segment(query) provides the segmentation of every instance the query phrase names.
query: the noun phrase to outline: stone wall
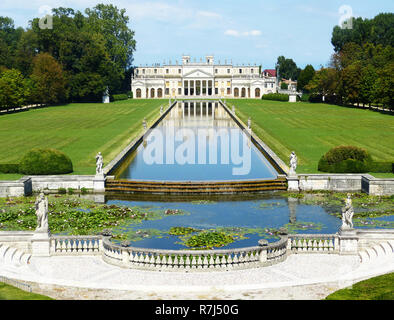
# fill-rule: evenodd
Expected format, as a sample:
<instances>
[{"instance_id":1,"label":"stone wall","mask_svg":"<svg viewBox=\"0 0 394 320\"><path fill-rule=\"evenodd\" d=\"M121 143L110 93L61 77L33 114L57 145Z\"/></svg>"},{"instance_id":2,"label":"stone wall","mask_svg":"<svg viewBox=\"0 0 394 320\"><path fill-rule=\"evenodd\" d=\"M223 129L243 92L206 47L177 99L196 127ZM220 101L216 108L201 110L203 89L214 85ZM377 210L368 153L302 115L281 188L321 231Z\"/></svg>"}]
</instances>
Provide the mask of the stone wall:
<instances>
[{"instance_id":1,"label":"stone wall","mask_svg":"<svg viewBox=\"0 0 394 320\"><path fill-rule=\"evenodd\" d=\"M299 174L299 189L302 191L325 190L342 192L349 191L362 191L361 182L362 174Z\"/></svg>"},{"instance_id":2,"label":"stone wall","mask_svg":"<svg viewBox=\"0 0 394 320\"><path fill-rule=\"evenodd\" d=\"M32 192L32 180L28 177L23 177L23 178L13 181L0 181L0 197L15 196L26 196L31 194Z\"/></svg>"},{"instance_id":3,"label":"stone wall","mask_svg":"<svg viewBox=\"0 0 394 320\"><path fill-rule=\"evenodd\" d=\"M358 192L362 191L371 195L394 195L394 179L385 178L385 179L376 178L368 174L298 174L299 184L299 191L305 191L322 190L342 192Z\"/></svg>"}]
</instances>

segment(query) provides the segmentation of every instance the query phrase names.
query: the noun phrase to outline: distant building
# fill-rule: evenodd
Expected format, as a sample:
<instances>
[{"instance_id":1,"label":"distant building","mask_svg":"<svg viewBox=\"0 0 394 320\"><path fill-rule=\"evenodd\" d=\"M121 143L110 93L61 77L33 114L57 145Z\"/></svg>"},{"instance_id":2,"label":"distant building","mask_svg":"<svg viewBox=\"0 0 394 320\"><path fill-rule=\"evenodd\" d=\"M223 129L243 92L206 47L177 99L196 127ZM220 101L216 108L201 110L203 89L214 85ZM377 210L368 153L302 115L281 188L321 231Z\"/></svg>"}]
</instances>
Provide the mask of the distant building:
<instances>
[{"instance_id":1,"label":"distant building","mask_svg":"<svg viewBox=\"0 0 394 320\"><path fill-rule=\"evenodd\" d=\"M169 63L162 66L156 65L144 67L140 66L135 69L131 82L131 89L135 98L242 98L261 98L262 94L276 92L276 80L270 75L259 74L259 66L247 66L231 65L233 63L215 64L214 60L214 56L206 56L204 61L196 62L192 62L190 56L184 54L181 65L177 63L173 64Z\"/></svg>"},{"instance_id":2,"label":"distant building","mask_svg":"<svg viewBox=\"0 0 394 320\"><path fill-rule=\"evenodd\" d=\"M265 69L262 73L264 77L272 77L276 78L276 70L274 69Z\"/></svg>"}]
</instances>

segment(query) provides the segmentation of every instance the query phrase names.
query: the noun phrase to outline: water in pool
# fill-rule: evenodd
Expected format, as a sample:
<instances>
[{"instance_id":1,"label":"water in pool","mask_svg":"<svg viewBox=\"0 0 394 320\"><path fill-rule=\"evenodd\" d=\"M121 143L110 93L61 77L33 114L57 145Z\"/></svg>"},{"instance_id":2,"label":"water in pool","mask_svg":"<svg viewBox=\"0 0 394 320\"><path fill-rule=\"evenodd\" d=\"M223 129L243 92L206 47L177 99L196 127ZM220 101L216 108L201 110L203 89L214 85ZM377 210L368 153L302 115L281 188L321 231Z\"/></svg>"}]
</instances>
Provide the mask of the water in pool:
<instances>
[{"instance_id":1,"label":"water in pool","mask_svg":"<svg viewBox=\"0 0 394 320\"><path fill-rule=\"evenodd\" d=\"M269 162L232 119L220 103L212 101L208 102L185 101L177 103L155 129L150 132L136 150L124 162L115 173L117 179L172 181L209 181L232 180L275 179L278 173Z\"/></svg>"},{"instance_id":2,"label":"water in pool","mask_svg":"<svg viewBox=\"0 0 394 320\"><path fill-rule=\"evenodd\" d=\"M197 232L184 236L168 235L170 228L179 227L191 228L201 231L207 230L223 232L234 237L237 240L221 248L232 248L252 246L256 246L259 239L264 238L271 242L279 238L271 232L285 226L292 233L336 233L341 223L341 219L331 214L332 212L340 212L340 206L327 208L317 205L302 204L298 199L272 195L245 195L243 196L229 196L210 200L174 199L164 203L161 198L156 201L152 200L109 200L107 204L125 205L131 207L136 206L146 208L147 212L157 212L161 215L152 220L145 220L140 224L132 224L115 231L115 233L125 233L132 237L131 245L136 247L166 249L188 249L184 242ZM182 214L166 215L166 210L178 210Z\"/></svg>"}]
</instances>

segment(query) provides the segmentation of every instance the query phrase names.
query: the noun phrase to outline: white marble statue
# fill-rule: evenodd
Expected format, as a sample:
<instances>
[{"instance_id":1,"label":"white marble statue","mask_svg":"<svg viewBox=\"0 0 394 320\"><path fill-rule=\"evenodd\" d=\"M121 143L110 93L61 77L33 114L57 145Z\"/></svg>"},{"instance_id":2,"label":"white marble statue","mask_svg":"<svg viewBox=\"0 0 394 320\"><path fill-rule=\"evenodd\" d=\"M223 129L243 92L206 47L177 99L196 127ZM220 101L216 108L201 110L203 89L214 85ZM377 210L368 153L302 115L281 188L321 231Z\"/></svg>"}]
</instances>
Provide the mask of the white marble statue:
<instances>
[{"instance_id":1,"label":"white marble statue","mask_svg":"<svg viewBox=\"0 0 394 320\"><path fill-rule=\"evenodd\" d=\"M101 154L101 152L99 152L96 156L96 175L100 175L103 174L103 158Z\"/></svg>"},{"instance_id":2,"label":"white marble statue","mask_svg":"<svg viewBox=\"0 0 394 320\"><path fill-rule=\"evenodd\" d=\"M290 169L289 173L290 175L294 175L296 174L297 162L297 157L294 151L293 150L290 156Z\"/></svg>"},{"instance_id":3,"label":"white marble statue","mask_svg":"<svg viewBox=\"0 0 394 320\"><path fill-rule=\"evenodd\" d=\"M345 205L342 209L342 224L341 228L342 230L349 229L353 229L353 224L352 220L354 212L353 206L352 203L351 195L348 193L345 201Z\"/></svg>"},{"instance_id":4,"label":"white marble statue","mask_svg":"<svg viewBox=\"0 0 394 320\"><path fill-rule=\"evenodd\" d=\"M236 106L232 105L232 112L235 116L235 107Z\"/></svg>"},{"instance_id":5,"label":"white marble statue","mask_svg":"<svg viewBox=\"0 0 394 320\"><path fill-rule=\"evenodd\" d=\"M160 115L164 114L163 113L163 106L161 106L160 109Z\"/></svg>"},{"instance_id":6,"label":"white marble statue","mask_svg":"<svg viewBox=\"0 0 394 320\"><path fill-rule=\"evenodd\" d=\"M37 219L37 227L35 231L40 232L48 232L49 227L48 226L48 200L45 196L43 192L41 192L37 198L35 202L35 206Z\"/></svg>"},{"instance_id":7,"label":"white marble statue","mask_svg":"<svg viewBox=\"0 0 394 320\"><path fill-rule=\"evenodd\" d=\"M147 123L145 117L143 120L143 127L145 131L147 128Z\"/></svg>"},{"instance_id":8,"label":"white marble statue","mask_svg":"<svg viewBox=\"0 0 394 320\"><path fill-rule=\"evenodd\" d=\"M248 124L246 125L248 125L248 129L252 128L251 127L251 119L249 116L248 120Z\"/></svg>"}]
</instances>

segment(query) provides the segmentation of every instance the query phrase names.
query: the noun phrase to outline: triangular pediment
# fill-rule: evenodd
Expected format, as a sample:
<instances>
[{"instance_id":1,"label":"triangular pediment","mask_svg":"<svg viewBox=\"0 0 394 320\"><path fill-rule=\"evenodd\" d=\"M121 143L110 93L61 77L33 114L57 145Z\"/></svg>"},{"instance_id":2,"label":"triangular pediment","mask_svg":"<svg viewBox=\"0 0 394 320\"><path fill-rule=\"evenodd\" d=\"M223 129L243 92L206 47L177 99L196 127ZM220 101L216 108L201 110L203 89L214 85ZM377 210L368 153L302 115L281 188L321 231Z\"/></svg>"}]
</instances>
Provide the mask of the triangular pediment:
<instances>
[{"instance_id":1,"label":"triangular pediment","mask_svg":"<svg viewBox=\"0 0 394 320\"><path fill-rule=\"evenodd\" d=\"M207 72L200 69L196 69L184 74L184 76L182 77L187 78L200 78L198 77L204 78L209 77L213 77L213 74L211 74Z\"/></svg>"},{"instance_id":2,"label":"triangular pediment","mask_svg":"<svg viewBox=\"0 0 394 320\"><path fill-rule=\"evenodd\" d=\"M264 81L260 80L256 80L252 82L251 85L264 85Z\"/></svg>"},{"instance_id":3,"label":"triangular pediment","mask_svg":"<svg viewBox=\"0 0 394 320\"><path fill-rule=\"evenodd\" d=\"M134 81L131 83L135 86L141 85L141 86L145 84L141 81Z\"/></svg>"}]
</instances>

